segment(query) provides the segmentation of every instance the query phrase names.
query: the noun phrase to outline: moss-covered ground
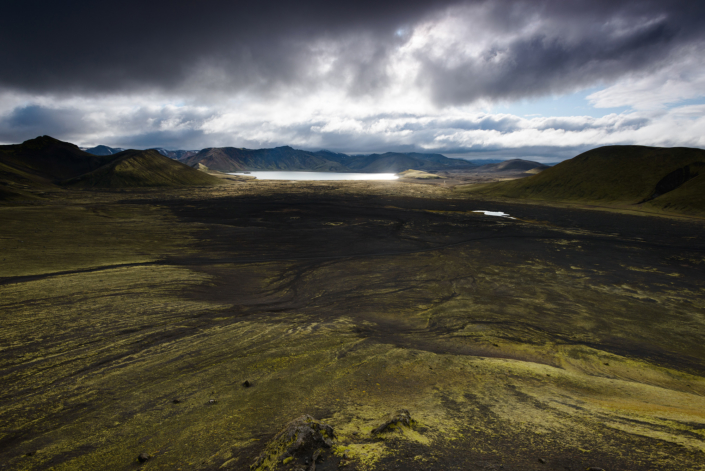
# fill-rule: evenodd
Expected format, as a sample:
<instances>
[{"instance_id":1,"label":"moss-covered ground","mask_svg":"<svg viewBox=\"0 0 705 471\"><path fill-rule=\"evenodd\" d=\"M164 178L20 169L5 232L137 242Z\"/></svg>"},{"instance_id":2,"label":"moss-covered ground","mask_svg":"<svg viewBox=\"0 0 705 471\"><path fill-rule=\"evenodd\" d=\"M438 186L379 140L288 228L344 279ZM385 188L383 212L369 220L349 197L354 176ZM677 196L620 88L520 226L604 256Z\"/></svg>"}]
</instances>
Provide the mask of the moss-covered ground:
<instances>
[{"instance_id":1,"label":"moss-covered ground","mask_svg":"<svg viewBox=\"0 0 705 471\"><path fill-rule=\"evenodd\" d=\"M705 225L702 221L473 200L441 187L399 182L359 183L270 183L249 181L209 189L120 192L80 192L0 206L0 463L7 469L174 469L248 469L272 438L291 420L306 413L334 427L338 438L316 470L479 469L535 470L660 470L705 469ZM398 409L408 409L415 425L373 436L370 432ZM517 219L490 217L474 210L504 211ZM273 467L294 470L294 461Z\"/></svg>"}]
</instances>

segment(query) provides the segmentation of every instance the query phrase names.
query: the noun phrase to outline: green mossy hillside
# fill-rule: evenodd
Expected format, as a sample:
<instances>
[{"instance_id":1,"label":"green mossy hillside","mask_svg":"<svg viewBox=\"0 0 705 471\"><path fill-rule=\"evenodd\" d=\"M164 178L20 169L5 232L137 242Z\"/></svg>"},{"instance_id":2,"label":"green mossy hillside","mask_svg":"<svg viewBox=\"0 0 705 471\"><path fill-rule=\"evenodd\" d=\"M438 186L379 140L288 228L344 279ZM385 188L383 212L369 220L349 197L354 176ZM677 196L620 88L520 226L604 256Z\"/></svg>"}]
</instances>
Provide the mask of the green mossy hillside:
<instances>
[{"instance_id":1,"label":"green mossy hillside","mask_svg":"<svg viewBox=\"0 0 705 471\"><path fill-rule=\"evenodd\" d=\"M9 172L25 176L30 175L30 179L37 181L41 180L57 183L62 180L72 178L99 168L114 159L114 156L95 156L82 151L76 145L58 140L48 136L41 136L34 139L28 140L21 144L0 146L0 163Z\"/></svg>"},{"instance_id":2,"label":"green mossy hillside","mask_svg":"<svg viewBox=\"0 0 705 471\"><path fill-rule=\"evenodd\" d=\"M86 188L93 187L110 188L208 186L222 184L220 179L163 156L157 150L127 150L113 155L97 156L83 151L73 144L61 141L48 136L41 136L16 145L0 146L0 188L2 192L1 200L21 197L24 189L56 189L61 186Z\"/></svg>"},{"instance_id":3,"label":"green mossy hillside","mask_svg":"<svg viewBox=\"0 0 705 471\"><path fill-rule=\"evenodd\" d=\"M128 150L115 155L115 159L103 166L91 172L63 182L65 186L85 188L98 187L118 188L135 187L167 187L190 186L209 186L221 184L222 180L164 156L155 150Z\"/></svg>"},{"instance_id":4,"label":"green mossy hillside","mask_svg":"<svg viewBox=\"0 0 705 471\"><path fill-rule=\"evenodd\" d=\"M476 195L499 197L592 203L640 204L655 209L698 214L705 213L705 150L694 148L663 148L639 146L606 146L591 150L527 178L478 186L463 187L459 190Z\"/></svg>"}]
</instances>

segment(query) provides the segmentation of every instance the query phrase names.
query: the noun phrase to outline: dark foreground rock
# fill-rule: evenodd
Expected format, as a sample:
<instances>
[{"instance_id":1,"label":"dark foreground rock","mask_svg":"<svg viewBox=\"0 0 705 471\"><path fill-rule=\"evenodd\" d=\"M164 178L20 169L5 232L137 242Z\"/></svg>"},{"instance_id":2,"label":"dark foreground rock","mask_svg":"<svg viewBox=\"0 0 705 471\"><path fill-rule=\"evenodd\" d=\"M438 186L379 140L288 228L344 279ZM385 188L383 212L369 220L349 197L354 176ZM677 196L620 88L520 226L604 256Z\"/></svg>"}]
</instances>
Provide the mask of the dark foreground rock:
<instances>
[{"instance_id":1,"label":"dark foreground rock","mask_svg":"<svg viewBox=\"0 0 705 471\"><path fill-rule=\"evenodd\" d=\"M278 469L281 465L304 466L311 470L315 470L316 462L321 456L324 449L332 447L335 433L332 427L315 419L308 415L303 415L288 423L285 428L274 437L250 468L252 470L262 471Z\"/></svg>"},{"instance_id":2,"label":"dark foreground rock","mask_svg":"<svg viewBox=\"0 0 705 471\"><path fill-rule=\"evenodd\" d=\"M400 430L401 426L413 427L415 423L407 409L401 409L388 415L383 423L370 432L373 436L388 432Z\"/></svg>"}]
</instances>

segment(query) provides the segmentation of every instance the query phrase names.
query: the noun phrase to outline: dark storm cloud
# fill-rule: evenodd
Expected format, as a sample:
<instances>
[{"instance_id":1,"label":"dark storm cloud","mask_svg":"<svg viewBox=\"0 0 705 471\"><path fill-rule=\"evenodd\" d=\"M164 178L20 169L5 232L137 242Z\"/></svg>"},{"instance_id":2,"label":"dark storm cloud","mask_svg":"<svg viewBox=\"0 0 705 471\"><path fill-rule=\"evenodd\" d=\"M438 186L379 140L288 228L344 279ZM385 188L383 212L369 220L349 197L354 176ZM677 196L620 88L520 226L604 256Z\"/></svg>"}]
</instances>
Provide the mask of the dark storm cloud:
<instances>
[{"instance_id":1,"label":"dark storm cloud","mask_svg":"<svg viewBox=\"0 0 705 471\"><path fill-rule=\"evenodd\" d=\"M194 146L199 149L209 147L203 143L209 140L202 130L192 129L172 131L163 131L157 130L126 136L117 136L112 138L116 146L141 149L158 147L162 148L178 150L195 150L193 144L201 144ZM192 144L191 148L190 146L183 144Z\"/></svg>"},{"instance_id":2,"label":"dark storm cloud","mask_svg":"<svg viewBox=\"0 0 705 471\"><path fill-rule=\"evenodd\" d=\"M564 1L560 2L533 2L534 11L527 2L512 2L515 14L507 13L505 2L496 2L488 6L486 16L494 37L480 55L459 61L463 44L448 49L445 55L437 57L422 52L417 56L424 65L419 80L429 91L437 103L448 104L472 102L479 99L496 100L512 100L528 97L564 93L594 84L608 82L628 73L656 70L672 61L694 44L702 44L705 37L705 9L702 4L695 5L691 2L599 2ZM539 27L523 35L517 32L533 22Z\"/></svg>"},{"instance_id":3,"label":"dark storm cloud","mask_svg":"<svg viewBox=\"0 0 705 471\"><path fill-rule=\"evenodd\" d=\"M83 113L79 110L68 108L60 109L31 105L16 108L9 114L0 118L0 142L20 142L46 134L70 138L78 135L88 129L83 119Z\"/></svg>"},{"instance_id":4,"label":"dark storm cloud","mask_svg":"<svg viewBox=\"0 0 705 471\"><path fill-rule=\"evenodd\" d=\"M439 104L460 104L482 99L501 100L561 92L660 65L679 53L683 47L701 42L705 33L702 2L598 0L464 1L258 1L64 1L8 0L0 17L0 86L31 93L78 94L148 90L185 95L217 95L243 91L261 94L293 87L311 92L324 83L340 86L352 96L379 93L389 85L390 58L419 22L441 18L448 9L463 20L463 6L468 6L468 38L460 37L439 57L429 49L416 50L416 59L423 65L417 81ZM462 45L473 38L472 29L482 28L483 37L491 40L478 57L463 57ZM319 72L320 60L332 59L330 70ZM522 30L533 23L539 26L525 34Z\"/></svg>"},{"instance_id":5,"label":"dark storm cloud","mask_svg":"<svg viewBox=\"0 0 705 471\"><path fill-rule=\"evenodd\" d=\"M53 1L12 0L4 6L0 22L0 61L5 65L0 72L0 83L9 87L36 92L72 91L76 92L133 90L139 88L173 89L185 84L238 90L249 87L263 90L305 79L316 55L310 48L317 40L330 39L340 40L350 35L368 34L381 40L360 44L336 45L349 59L340 69L353 68L363 86L373 87L383 76L378 66L386 55L385 48L397 40L394 34L397 28L416 21L428 13L450 2L409 0L399 1L253 1L197 0L183 1ZM223 72L224 76L209 76L213 68ZM375 46L369 51L358 50L369 45Z\"/></svg>"}]
</instances>

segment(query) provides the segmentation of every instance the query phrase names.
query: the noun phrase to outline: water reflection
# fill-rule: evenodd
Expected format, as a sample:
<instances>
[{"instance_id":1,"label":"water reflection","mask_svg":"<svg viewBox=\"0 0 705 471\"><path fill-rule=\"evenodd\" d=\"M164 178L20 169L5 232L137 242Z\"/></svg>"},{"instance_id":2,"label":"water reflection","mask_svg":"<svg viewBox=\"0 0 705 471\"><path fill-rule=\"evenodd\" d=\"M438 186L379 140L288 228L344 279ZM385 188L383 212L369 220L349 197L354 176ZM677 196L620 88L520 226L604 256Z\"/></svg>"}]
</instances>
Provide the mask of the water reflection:
<instances>
[{"instance_id":1,"label":"water reflection","mask_svg":"<svg viewBox=\"0 0 705 471\"><path fill-rule=\"evenodd\" d=\"M231 175L241 175L252 176L262 180L292 180L303 181L326 180L395 180L399 178L396 174L390 173L347 173L325 172L310 172L288 171L253 171L249 172L240 172L228 173Z\"/></svg>"},{"instance_id":2,"label":"water reflection","mask_svg":"<svg viewBox=\"0 0 705 471\"><path fill-rule=\"evenodd\" d=\"M516 219L513 217L509 216L509 214L499 211L493 211L479 210L475 210L471 212L475 212L482 213L488 216L506 217L512 219Z\"/></svg>"}]
</instances>

